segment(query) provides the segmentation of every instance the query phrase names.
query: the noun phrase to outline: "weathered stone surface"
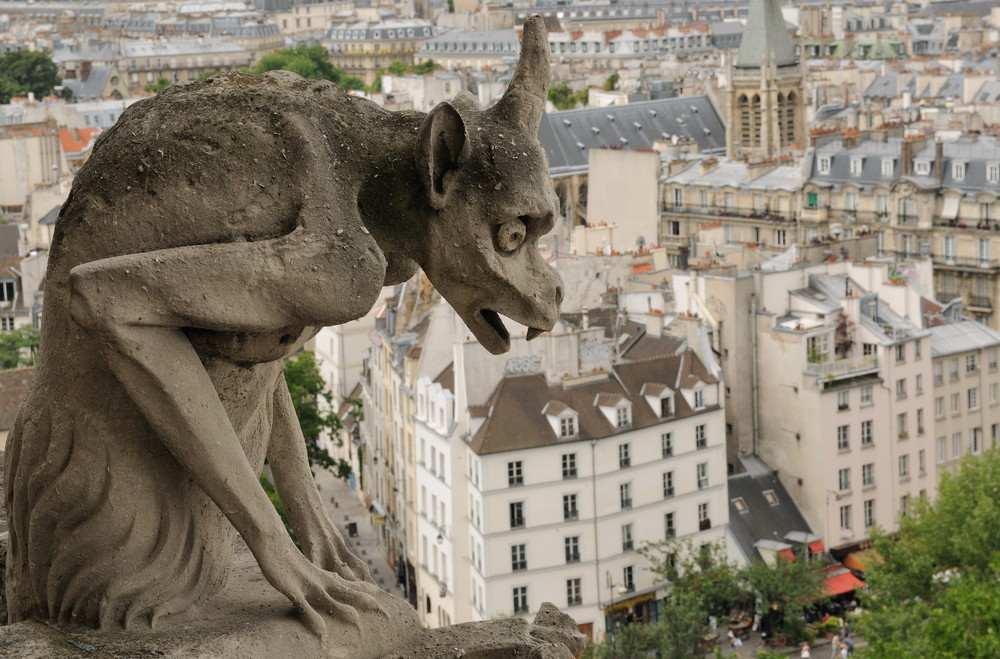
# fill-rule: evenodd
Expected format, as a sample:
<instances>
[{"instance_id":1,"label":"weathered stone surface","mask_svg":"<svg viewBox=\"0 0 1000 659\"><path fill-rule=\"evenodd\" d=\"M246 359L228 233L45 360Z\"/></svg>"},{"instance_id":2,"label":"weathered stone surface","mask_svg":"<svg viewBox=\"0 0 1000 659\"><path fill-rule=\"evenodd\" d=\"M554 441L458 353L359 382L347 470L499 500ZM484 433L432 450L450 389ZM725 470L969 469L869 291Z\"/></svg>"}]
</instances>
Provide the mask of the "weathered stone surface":
<instances>
[{"instance_id":1,"label":"weathered stone surface","mask_svg":"<svg viewBox=\"0 0 1000 659\"><path fill-rule=\"evenodd\" d=\"M548 48L540 18L526 22L521 59L505 99L484 112L465 93L427 113L390 113L321 81L308 81L285 71L256 76L233 73L174 87L130 107L113 128L101 135L60 213L49 258L41 359L7 446L5 487L10 526L5 588L10 622L5 637L35 644L83 644L109 654L165 651L177 656L380 656L392 647L466 639L464 630L421 636L415 611L382 591L327 517L308 469L303 440L282 373L282 361L324 326L346 322L367 313L383 285L403 281L420 266L488 351L501 354L511 346L499 313L538 331L550 329L558 315L562 282L535 250L536 239L552 228L556 206L537 132L548 82ZM551 640L537 641L524 629L498 625L476 633L480 656L513 651L500 637L517 631L515 645L529 657L551 652ZM302 552L295 547L257 480L266 457ZM237 562L237 575L227 588L238 533L256 560ZM32 619L60 624L41 629Z\"/></svg>"}]
</instances>

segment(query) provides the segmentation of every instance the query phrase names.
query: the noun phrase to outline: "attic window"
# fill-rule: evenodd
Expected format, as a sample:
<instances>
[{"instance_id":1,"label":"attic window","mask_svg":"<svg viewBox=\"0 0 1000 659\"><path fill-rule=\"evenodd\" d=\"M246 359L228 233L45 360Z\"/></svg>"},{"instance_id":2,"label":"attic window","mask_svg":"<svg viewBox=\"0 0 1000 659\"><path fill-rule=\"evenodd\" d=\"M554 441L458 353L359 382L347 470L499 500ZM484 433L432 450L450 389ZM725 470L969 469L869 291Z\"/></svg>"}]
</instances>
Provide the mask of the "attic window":
<instances>
[{"instance_id":1,"label":"attic window","mask_svg":"<svg viewBox=\"0 0 1000 659\"><path fill-rule=\"evenodd\" d=\"M633 125L637 131L642 129L642 124L638 122L633 122Z\"/></svg>"},{"instance_id":2,"label":"attic window","mask_svg":"<svg viewBox=\"0 0 1000 659\"><path fill-rule=\"evenodd\" d=\"M774 490L765 490L761 493L765 499L771 506L775 506L779 505L779 501L777 496Z\"/></svg>"},{"instance_id":3,"label":"attic window","mask_svg":"<svg viewBox=\"0 0 1000 659\"><path fill-rule=\"evenodd\" d=\"M959 181L963 181L965 177L966 171L966 163L962 162L954 162L952 166L952 176L954 180Z\"/></svg>"},{"instance_id":4,"label":"attic window","mask_svg":"<svg viewBox=\"0 0 1000 659\"><path fill-rule=\"evenodd\" d=\"M624 428L631 425L631 408L626 405L616 408L616 428Z\"/></svg>"},{"instance_id":5,"label":"attic window","mask_svg":"<svg viewBox=\"0 0 1000 659\"><path fill-rule=\"evenodd\" d=\"M594 134L599 134L600 132L600 128L595 126L591 128L591 129Z\"/></svg>"},{"instance_id":6,"label":"attic window","mask_svg":"<svg viewBox=\"0 0 1000 659\"><path fill-rule=\"evenodd\" d=\"M661 418L665 418L673 416L674 412L673 401L671 397L666 396L660 400L660 414Z\"/></svg>"},{"instance_id":7,"label":"attic window","mask_svg":"<svg viewBox=\"0 0 1000 659\"><path fill-rule=\"evenodd\" d=\"M690 110L694 113L698 113L698 111L699 111L697 106L692 105L691 107L690 105Z\"/></svg>"},{"instance_id":8,"label":"attic window","mask_svg":"<svg viewBox=\"0 0 1000 659\"><path fill-rule=\"evenodd\" d=\"M891 177L894 171L895 161L893 158L883 158L881 162L881 172L882 176L887 177Z\"/></svg>"},{"instance_id":9,"label":"attic window","mask_svg":"<svg viewBox=\"0 0 1000 659\"><path fill-rule=\"evenodd\" d=\"M744 513L748 512L748 507L745 501L742 497L738 497L731 500L734 506L739 513Z\"/></svg>"},{"instance_id":10,"label":"attic window","mask_svg":"<svg viewBox=\"0 0 1000 659\"><path fill-rule=\"evenodd\" d=\"M649 113L652 117L656 117L657 115L657 114L656 110L651 109L650 108Z\"/></svg>"},{"instance_id":11,"label":"attic window","mask_svg":"<svg viewBox=\"0 0 1000 659\"><path fill-rule=\"evenodd\" d=\"M572 415L560 419L560 437L571 437L577 435L576 422L576 417Z\"/></svg>"},{"instance_id":12,"label":"attic window","mask_svg":"<svg viewBox=\"0 0 1000 659\"><path fill-rule=\"evenodd\" d=\"M988 163L987 168L987 178L988 182L992 183L996 183L1000 182L1000 163Z\"/></svg>"},{"instance_id":13,"label":"attic window","mask_svg":"<svg viewBox=\"0 0 1000 659\"><path fill-rule=\"evenodd\" d=\"M821 174L828 174L830 173L832 157L828 156L820 156L818 160L818 172Z\"/></svg>"},{"instance_id":14,"label":"attic window","mask_svg":"<svg viewBox=\"0 0 1000 659\"><path fill-rule=\"evenodd\" d=\"M863 157L852 157L850 161L850 174L853 176L860 176L862 172L863 164Z\"/></svg>"},{"instance_id":15,"label":"attic window","mask_svg":"<svg viewBox=\"0 0 1000 659\"><path fill-rule=\"evenodd\" d=\"M917 175L929 175L931 169L929 160L920 160L916 161L913 169Z\"/></svg>"}]
</instances>

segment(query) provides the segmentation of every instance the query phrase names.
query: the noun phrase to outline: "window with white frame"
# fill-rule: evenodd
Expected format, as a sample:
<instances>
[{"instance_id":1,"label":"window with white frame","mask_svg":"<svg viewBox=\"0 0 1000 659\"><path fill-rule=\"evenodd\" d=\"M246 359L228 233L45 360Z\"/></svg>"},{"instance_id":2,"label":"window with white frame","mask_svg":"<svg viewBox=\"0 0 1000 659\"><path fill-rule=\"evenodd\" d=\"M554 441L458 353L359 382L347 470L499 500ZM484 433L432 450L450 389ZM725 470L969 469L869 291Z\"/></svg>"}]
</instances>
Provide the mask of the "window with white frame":
<instances>
[{"instance_id":1,"label":"window with white frame","mask_svg":"<svg viewBox=\"0 0 1000 659\"><path fill-rule=\"evenodd\" d=\"M633 525L630 523L621 526L622 548L622 552L632 551L634 548L633 529Z\"/></svg>"},{"instance_id":2,"label":"window with white frame","mask_svg":"<svg viewBox=\"0 0 1000 659\"><path fill-rule=\"evenodd\" d=\"M560 437L571 437L576 435L576 416L568 416L560 419Z\"/></svg>"},{"instance_id":3,"label":"window with white frame","mask_svg":"<svg viewBox=\"0 0 1000 659\"><path fill-rule=\"evenodd\" d=\"M977 455L981 453L982 449L982 431L981 427L976 427L969 430L969 452Z\"/></svg>"},{"instance_id":4,"label":"window with white frame","mask_svg":"<svg viewBox=\"0 0 1000 659\"><path fill-rule=\"evenodd\" d=\"M992 349L987 351L987 355L988 367L991 370L996 370L998 366L998 353L997 349Z\"/></svg>"},{"instance_id":5,"label":"window with white frame","mask_svg":"<svg viewBox=\"0 0 1000 659\"><path fill-rule=\"evenodd\" d=\"M840 507L840 513L839 515L842 534L852 532L851 515L851 505L849 504Z\"/></svg>"},{"instance_id":6,"label":"window with white frame","mask_svg":"<svg viewBox=\"0 0 1000 659\"><path fill-rule=\"evenodd\" d=\"M616 427L621 428L628 427L631 423L631 410L629 406L623 404L623 406L616 408Z\"/></svg>"},{"instance_id":7,"label":"window with white frame","mask_svg":"<svg viewBox=\"0 0 1000 659\"><path fill-rule=\"evenodd\" d=\"M896 380L896 394L897 398L905 398L907 394L906 391L906 378Z\"/></svg>"},{"instance_id":8,"label":"window with white frame","mask_svg":"<svg viewBox=\"0 0 1000 659\"><path fill-rule=\"evenodd\" d=\"M963 443L962 438L962 432L957 432L952 434L952 459L958 459L962 454Z\"/></svg>"},{"instance_id":9,"label":"window with white frame","mask_svg":"<svg viewBox=\"0 0 1000 659\"><path fill-rule=\"evenodd\" d=\"M673 447L672 432L666 432L661 434L661 451L662 457L669 457L673 455Z\"/></svg>"},{"instance_id":10,"label":"window with white frame","mask_svg":"<svg viewBox=\"0 0 1000 659\"><path fill-rule=\"evenodd\" d=\"M571 578L566 581L567 591L567 606L577 606L582 604L581 578Z\"/></svg>"},{"instance_id":11,"label":"window with white frame","mask_svg":"<svg viewBox=\"0 0 1000 659\"><path fill-rule=\"evenodd\" d=\"M952 393L951 396L951 410L952 414L957 413L961 410L960 401L960 393Z\"/></svg>"},{"instance_id":12,"label":"window with white frame","mask_svg":"<svg viewBox=\"0 0 1000 659\"><path fill-rule=\"evenodd\" d=\"M669 512L664 515L665 527L665 539L671 539L676 537L676 527L675 512Z\"/></svg>"},{"instance_id":13,"label":"window with white frame","mask_svg":"<svg viewBox=\"0 0 1000 659\"><path fill-rule=\"evenodd\" d=\"M914 379L915 385L914 389L916 394L921 394L923 390L922 374L916 374Z\"/></svg>"},{"instance_id":14,"label":"window with white frame","mask_svg":"<svg viewBox=\"0 0 1000 659\"><path fill-rule=\"evenodd\" d=\"M965 179L966 171L966 164L967 163L963 162L956 161L952 163L952 176L955 181L962 181Z\"/></svg>"},{"instance_id":15,"label":"window with white frame","mask_svg":"<svg viewBox=\"0 0 1000 659\"><path fill-rule=\"evenodd\" d=\"M875 482L874 475L874 463L867 463L862 466L862 483L863 487L869 487L874 486Z\"/></svg>"},{"instance_id":16,"label":"window with white frame","mask_svg":"<svg viewBox=\"0 0 1000 659\"><path fill-rule=\"evenodd\" d=\"M706 530L711 527L709 512L709 504L705 502L698 504L698 510L699 530Z\"/></svg>"},{"instance_id":17,"label":"window with white frame","mask_svg":"<svg viewBox=\"0 0 1000 659\"><path fill-rule=\"evenodd\" d=\"M705 394L704 390L695 390L693 393L694 405L694 409L697 410L703 409L705 406Z\"/></svg>"},{"instance_id":18,"label":"window with white frame","mask_svg":"<svg viewBox=\"0 0 1000 659\"><path fill-rule=\"evenodd\" d=\"M839 490L844 491L850 489L850 468L840 468L838 474L838 482Z\"/></svg>"},{"instance_id":19,"label":"window with white frame","mask_svg":"<svg viewBox=\"0 0 1000 659\"><path fill-rule=\"evenodd\" d=\"M576 478L578 474L577 470L576 455L575 453L570 453L561 455L562 471L562 475L563 479L571 479Z\"/></svg>"},{"instance_id":20,"label":"window with white frame","mask_svg":"<svg viewBox=\"0 0 1000 659\"><path fill-rule=\"evenodd\" d=\"M947 460L946 436L941 436L936 438L936 450L937 462L941 463Z\"/></svg>"},{"instance_id":21,"label":"window with white frame","mask_svg":"<svg viewBox=\"0 0 1000 659\"><path fill-rule=\"evenodd\" d=\"M663 492L664 498L672 497L675 493L674 480L674 471L663 472L662 476Z\"/></svg>"},{"instance_id":22,"label":"window with white frame","mask_svg":"<svg viewBox=\"0 0 1000 659\"><path fill-rule=\"evenodd\" d=\"M936 385L942 384L944 380L943 375L943 366L941 362L934 362L933 367L933 374L935 386Z\"/></svg>"},{"instance_id":23,"label":"window with white frame","mask_svg":"<svg viewBox=\"0 0 1000 659\"><path fill-rule=\"evenodd\" d=\"M565 560L567 564L579 562L581 559L579 544L579 536L569 536L564 539L564 546Z\"/></svg>"},{"instance_id":24,"label":"window with white frame","mask_svg":"<svg viewBox=\"0 0 1000 659\"><path fill-rule=\"evenodd\" d=\"M703 449L707 447L707 428L706 424L699 424L695 426L695 449Z\"/></svg>"},{"instance_id":25,"label":"window with white frame","mask_svg":"<svg viewBox=\"0 0 1000 659\"><path fill-rule=\"evenodd\" d=\"M949 375L951 380L955 380L959 378L958 362L958 358L954 358L949 361Z\"/></svg>"},{"instance_id":26,"label":"window with white frame","mask_svg":"<svg viewBox=\"0 0 1000 659\"><path fill-rule=\"evenodd\" d=\"M894 172L895 163L893 158L883 158L881 162L881 173L883 177L892 177Z\"/></svg>"},{"instance_id":27,"label":"window with white frame","mask_svg":"<svg viewBox=\"0 0 1000 659\"><path fill-rule=\"evenodd\" d=\"M860 441L862 446L870 446L873 442L873 420L865 420L861 422L861 428L860 426L861 434Z\"/></svg>"},{"instance_id":28,"label":"window with white frame","mask_svg":"<svg viewBox=\"0 0 1000 659\"><path fill-rule=\"evenodd\" d=\"M918 452L918 473L922 475L926 473L926 453L924 449L920 449Z\"/></svg>"},{"instance_id":29,"label":"window with white frame","mask_svg":"<svg viewBox=\"0 0 1000 659\"><path fill-rule=\"evenodd\" d=\"M837 391L838 410L845 410L849 409L849 391L847 390Z\"/></svg>"},{"instance_id":30,"label":"window with white frame","mask_svg":"<svg viewBox=\"0 0 1000 659\"><path fill-rule=\"evenodd\" d=\"M993 405L1000 403L1000 385L997 383L991 383L989 388L990 396L990 404Z\"/></svg>"},{"instance_id":31,"label":"window with white frame","mask_svg":"<svg viewBox=\"0 0 1000 659\"><path fill-rule=\"evenodd\" d=\"M870 529L875 524L874 513L875 503L874 499L868 499L863 502L863 509L864 525L866 529Z\"/></svg>"},{"instance_id":32,"label":"window with white frame","mask_svg":"<svg viewBox=\"0 0 1000 659\"><path fill-rule=\"evenodd\" d=\"M519 571L527 569L526 548L526 544L517 544L511 546L511 567L512 571Z\"/></svg>"},{"instance_id":33,"label":"window with white frame","mask_svg":"<svg viewBox=\"0 0 1000 659\"><path fill-rule=\"evenodd\" d=\"M623 587L628 591L635 591L634 574L634 566L625 566L623 569Z\"/></svg>"},{"instance_id":34,"label":"window with white frame","mask_svg":"<svg viewBox=\"0 0 1000 659\"><path fill-rule=\"evenodd\" d=\"M936 418L942 418L944 415L944 397L936 397L934 405Z\"/></svg>"},{"instance_id":35,"label":"window with white frame","mask_svg":"<svg viewBox=\"0 0 1000 659\"><path fill-rule=\"evenodd\" d=\"M857 194L854 192L846 192L844 199L844 206L846 211L854 212L857 208Z\"/></svg>"},{"instance_id":36,"label":"window with white frame","mask_svg":"<svg viewBox=\"0 0 1000 659\"><path fill-rule=\"evenodd\" d=\"M831 169L831 164L832 160L831 156L820 156L818 159L818 172L821 174L829 174Z\"/></svg>"},{"instance_id":37,"label":"window with white frame","mask_svg":"<svg viewBox=\"0 0 1000 659\"><path fill-rule=\"evenodd\" d=\"M621 483L619 487L620 491L620 505L621 509L630 509L632 506L631 483Z\"/></svg>"},{"instance_id":38,"label":"window with white frame","mask_svg":"<svg viewBox=\"0 0 1000 659\"><path fill-rule=\"evenodd\" d=\"M773 232L773 241L774 245L779 246L785 246L787 243L787 237L786 230L782 229L775 229Z\"/></svg>"},{"instance_id":39,"label":"window with white frame","mask_svg":"<svg viewBox=\"0 0 1000 659\"><path fill-rule=\"evenodd\" d=\"M876 212L884 216L888 213L888 195L884 194L877 194L876 197Z\"/></svg>"},{"instance_id":40,"label":"window with white frame","mask_svg":"<svg viewBox=\"0 0 1000 659\"><path fill-rule=\"evenodd\" d=\"M707 488L709 484L708 475L708 463L698 463L696 466L696 476L698 489L703 489Z\"/></svg>"},{"instance_id":41,"label":"window with white frame","mask_svg":"<svg viewBox=\"0 0 1000 659\"><path fill-rule=\"evenodd\" d=\"M900 478L904 478L909 476L909 454L903 454L898 457L898 472Z\"/></svg>"},{"instance_id":42,"label":"window with white frame","mask_svg":"<svg viewBox=\"0 0 1000 659\"><path fill-rule=\"evenodd\" d=\"M529 612L528 603L528 586L519 586L513 588L513 609L515 614L521 614Z\"/></svg>"},{"instance_id":43,"label":"window with white frame","mask_svg":"<svg viewBox=\"0 0 1000 659\"><path fill-rule=\"evenodd\" d=\"M507 463L508 477L508 482L509 486L523 485L524 482L523 477L523 472L522 461L512 461Z\"/></svg>"},{"instance_id":44,"label":"window with white frame","mask_svg":"<svg viewBox=\"0 0 1000 659\"><path fill-rule=\"evenodd\" d=\"M914 164L914 174L919 175L925 176L930 174L931 166L930 160L923 159L919 160L916 160Z\"/></svg>"},{"instance_id":45,"label":"window with white frame","mask_svg":"<svg viewBox=\"0 0 1000 659\"><path fill-rule=\"evenodd\" d=\"M848 435L849 427L846 425L842 425L837 427L837 446L838 450L845 450L849 449L849 444Z\"/></svg>"},{"instance_id":46,"label":"window with white frame","mask_svg":"<svg viewBox=\"0 0 1000 659\"><path fill-rule=\"evenodd\" d=\"M967 395L968 401L968 407L969 411L979 410L979 396L977 386L972 388L968 389Z\"/></svg>"},{"instance_id":47,"label":"window with white frame","mask_svg":"<svg viewBox=\"0 0 1000 659\"><path fill-rule=\"evenodd\" d=\"M1000 182L1000 163L989 163L986 168L987 172L987 178L988 182L992 183L996 183Z\"/></svg>"},{"instance_id":48,"label":"window with white frame","mask_svg":"<svg viewBox=\"0 0 1000 659\"><path fill-rule=\"evenodd\" d=\"M626 468L631 466L630 443L623 443L618 445L619 468Z\"/></svg>"},{"instance_id":49,"label":"window with white frame","mask_svg":"<svg viewBox=\"0 0 1000 659\"><path fill-rule=\"evenodd\" d=\"M861 405L863 406L872 404L872 388L870 385L866 385L860 388L860 393Z\"/></svg>"},{"instance_id":50,"label":"window with white frame","mask_svg":"<svg viewBox=\"0 0 1000 659\"><path fill-rule=\"evenodd\" d=\"M853 156L850 160L850 174L853 176L860 176L862 172L863 166L863 157Z\"/></svg>"},{"instance_id":51,"label":"window with white frame","mask_svg":"<svg viewBox=\"0 0 1000 659\"><path fill-rule=\"evenodd\" d=\"M906 412L901 413L897 414L897 430L899 438L904 438L908 437L908 416Z\"/></svg>"},{"instance_id":52,"label":"window with white frame","mask_svg":"<svg viewBox=\"0 0 1000 659\"><path fill-rule=\"evenodd\" d=\"M579 512L577 504L577 494L568 494L562 496L563 504L564 521L571 521L579 518Z\"/></svg>"},{"instance_id":53,"label":"window with white frame","mask_svg":"<svg viewBox=\"0 0 1000 659\"><path fill-rule=\"evenodd\" d=\"M978 362L976 354L970 354L966 356L966 373L973 373L977 371L978 367Z\"/></svg>"}]
</instances>

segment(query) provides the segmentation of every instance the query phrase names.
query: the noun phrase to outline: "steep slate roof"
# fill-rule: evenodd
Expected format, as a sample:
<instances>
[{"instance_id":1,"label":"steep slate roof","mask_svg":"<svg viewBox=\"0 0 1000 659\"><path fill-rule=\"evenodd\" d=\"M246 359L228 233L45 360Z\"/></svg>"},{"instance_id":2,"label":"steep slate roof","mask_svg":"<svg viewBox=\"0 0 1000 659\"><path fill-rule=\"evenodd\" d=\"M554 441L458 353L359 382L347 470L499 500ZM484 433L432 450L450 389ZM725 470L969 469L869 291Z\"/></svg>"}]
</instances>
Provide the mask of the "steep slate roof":
<instances>
[{"instance_id":1,"label":"steep slate roof","mask_svg":"<svg viewBox=\"0 0 1000 659\"><path fill-rule=\"evenodd\" d=\"M795 65L798 61L782 14L780 5L777 0L751 0L746 26L734 65L739 68L759 68L762 64L773 60L777 66Z\"/></svg>"},{"instance_id":2,"label":"steep slate roof","mask_svg":"<svg viewBox=\"0 0 1000 659\"><path fill-rule=\"evenodd\" d=\"M763 559L755 545L759 540L766 540L784 542L787 534L796 532L810 534L811 529L777 476L772 472L749 467L745 472L728 477L729 513L730 531L745 556L749 559ZM773 505L764 497L763 492L772 490L779 503ZM733 501L737 499L742 499L747 509L741 512ZM757 458L749 458L759 463L764 464ZM746 462L747 458L740 458L741 462Z\"/></svg>"},{"instance_id":3,"label":"steep slate roof","mask_svg":"<svg viewBox=\"0 0 1000 659\"><path fill-rule=\"evenodd\" d=\"M76 78L63 79L62 84L73 92L76 101L99 99L112 74L112 66L93 66L91 69L86 81Z\"/></svg>"},{"instance_id":4,"label":"steep slate roof","mask_svg":"<svg viewBox=\"0 0 1000 659\"><path fill-rule=\"evenodd\" d=\"M641 393L644 384L648 382L676 382L684 360L698 363L684 367L695 373L700 372L707 383L718 382L705 369L691 350L683 356L676 355L620 364L615 367L613 375L602 381L566 388L560 384L549 386L543 374L503 378L487 403L490 410L489 417L469 441L470 448L481 455L608 437L620 433L661 424L664 420L649 405ZM577 435L570 439L558 438L541 410L557 402L573 409L578 414ZM616 429L594 403L613 405L622 398L628 398L632 404L632 425L624 429ZM674 398L675 419L701 413L692 411L685 399L679 393ZM715 410L718 406L709 406L706 410Z\"/></svg>"},{"instance_id":5,"label":"steep slate roof","mask_svg":"<svg viewBox=\"0 0 1000 659\"><path fill-rule=\"evenodd\" d=\"M538 135L549 159L550 173L555 174L584 171L588 168L588 149L595 148L651 149L656 139L669 139L674 136L693 139L701 152L725 150L726 127L706 95L655 100L608 107L586 108L547 113L543 116Z\"/></svg>"}]
</instances>

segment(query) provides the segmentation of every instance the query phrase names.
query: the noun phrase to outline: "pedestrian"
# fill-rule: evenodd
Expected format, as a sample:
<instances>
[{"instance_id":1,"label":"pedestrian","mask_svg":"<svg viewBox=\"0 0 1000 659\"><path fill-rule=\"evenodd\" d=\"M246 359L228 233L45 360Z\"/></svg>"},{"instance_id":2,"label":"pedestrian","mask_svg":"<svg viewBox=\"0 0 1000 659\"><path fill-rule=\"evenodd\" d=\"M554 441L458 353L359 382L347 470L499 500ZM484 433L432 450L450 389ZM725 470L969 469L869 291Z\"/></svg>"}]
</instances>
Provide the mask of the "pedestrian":
<instances>
[{"instance_id":1,"label":"pedestrian","mask_svg":"<svg viewBox=\"0 0 1000 659\"><path fill-rule=\"evenodd\" d=\"M848 644L841 642L839 646L840 650L840 659L847 659L849 654Z\"/></svg>"},{"instance_id":2,"label":"pedestrian","mask_svg":"<svg viewBox=\"0 0 1000 659\"><path fill-rule=\"evenodd\" d=\"M742 640L739 636L735 636L732 643L733 647L737 649L741 648L743 644Z\"/></svg>"},{"instance_id":3,"label":"pedestrian","mask_svg":"<svg viewBox=\"0 0 1000 659\"><path fill-rule=\"evenodd\" d=\"M807 642L802 645L800 656L803 659L809 659L811 655L810 654L810 646Z\"/></svg>"},{"instance_id":4,"label":"pedestrian","mask_svg":"<svg viewBox=\"0 0 1000 659\"><path fill-rule=\"evenodd\" d=\"M731 629L730 629L727 634L729 642L731 647L734 645L734 640L736 639L736 635L735 635L733 630Z\"/></svg>"},{"instance_id":5,"label":"pedestrian","mask_svg":"<svg viewBox=\"0 0 1000 659\"><path fill-rule=\"evenodd\" d=\"M831 640L831 650L830 659L836 659L839 655L839 648L841 640L839 634L834 634Z\"/></svg>"},{"instance_id":6,"label":"pedestrian","mask_svg":"<svg viewBox=\"0 0 1000 659\"><path fill-rule=\"evenodd\" d=\"M844 639L844 643L847 647L848 655L853 655L854 647L854 643L850 636L846 635Z\"/></svg>"}]
</instances>

